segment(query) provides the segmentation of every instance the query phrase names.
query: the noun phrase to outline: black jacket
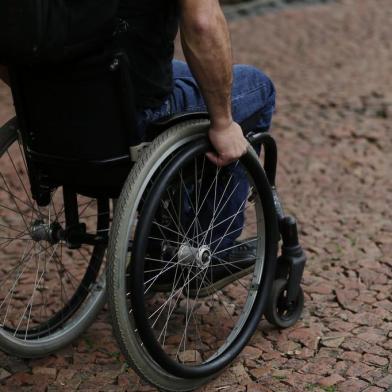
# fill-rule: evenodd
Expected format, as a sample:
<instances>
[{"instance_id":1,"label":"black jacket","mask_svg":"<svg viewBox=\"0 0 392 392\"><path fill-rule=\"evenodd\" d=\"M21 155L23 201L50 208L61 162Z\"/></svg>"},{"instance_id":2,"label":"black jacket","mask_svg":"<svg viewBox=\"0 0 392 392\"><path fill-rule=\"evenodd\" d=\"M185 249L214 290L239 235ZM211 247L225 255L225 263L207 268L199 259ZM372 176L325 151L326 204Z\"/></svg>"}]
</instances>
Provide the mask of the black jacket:
<instances>
[{"instance_id":1,"label":"black jacket","mask_svg":"<svg viewBox=\"0 0 392 392\"><path fill-rule=\"evenodd\" d=\"M119 16L128 22L129 27L122 43L129 55L131 66L131 73L136 95L136 104L138 109L158 107L171 92L173 87L172 62L174 51L174 42L178 29L178 8L176 0L121 0Z\"/></svg>"}]
</instances>

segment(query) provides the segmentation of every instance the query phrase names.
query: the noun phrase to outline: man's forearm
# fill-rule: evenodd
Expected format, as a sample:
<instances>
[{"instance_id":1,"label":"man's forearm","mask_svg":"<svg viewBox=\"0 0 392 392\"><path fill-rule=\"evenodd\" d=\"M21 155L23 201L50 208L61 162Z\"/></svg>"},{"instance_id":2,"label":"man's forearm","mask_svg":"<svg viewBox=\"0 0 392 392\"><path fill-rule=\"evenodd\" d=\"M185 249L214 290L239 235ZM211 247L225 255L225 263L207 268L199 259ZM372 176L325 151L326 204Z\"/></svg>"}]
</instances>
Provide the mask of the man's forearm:
<instances>
[{"instance_id":1,"label":"man's forearm","mask_svg":"<svg viewBox=\"0 0 392 392\"><path fill-rule=\"evenodd\" d=\"M5 83L9 85L10 84L8 71L6 67L2 65L0 65L0 79L5 82Z\"/></svg>"},{"instance_id":2,"label":"man's forearm","mask_svg":"<svg viewBox=\"0 0 392 392\"><path fill-rule=\"evenodd\" d=\"M225 18L219 4L218 0L200 0L196 2L191 0L181 0L181 37L184 53L191 70L197 81L207 105L211 118L213 126L225 126L232 121L231 112L232 63L232 57L229 32Z\"/></svg>"}]
</instances>

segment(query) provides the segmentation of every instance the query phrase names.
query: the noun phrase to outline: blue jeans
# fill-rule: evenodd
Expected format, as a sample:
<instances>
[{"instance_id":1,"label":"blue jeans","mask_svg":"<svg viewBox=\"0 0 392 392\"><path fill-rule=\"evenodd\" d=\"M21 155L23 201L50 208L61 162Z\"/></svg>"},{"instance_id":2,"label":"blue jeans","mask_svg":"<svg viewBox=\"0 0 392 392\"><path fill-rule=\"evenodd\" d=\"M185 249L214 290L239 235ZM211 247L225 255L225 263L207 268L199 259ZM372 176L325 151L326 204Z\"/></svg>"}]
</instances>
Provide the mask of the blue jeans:
<instances>
[{"instance_id":1,"label":"blue jeans","mask_svg":"<svg viewBox=\"0 0 392 392\"><path fill-rule=\"evenodd\" d=\"M254 130L269 128L275 107L275 89L270 79L258 69L247 65L234 65L233 70L232 109L234 121L240 123L257 113L261 113ZM239 213L247 198L249 187L248 182L241 168L237 165L231 165L224 169L224 175L220 176L217 186L217 195L221 194L232 195L226 204L222 203L218 218L215 214L214 230L209 232L209 243L219 244L219 248L214 250L223 249L231 246L236 238L241 234L244 223L244 213ZM187 64L181 61L173 60L174 88L172 93L159 108L147 109L142 112L138 113L138 122L140 137L143 138L143 133L147 125L161 118L184 112L201 112L207 110L202 96L195 79L192 75ZM199 214L200 225L204 231L208 229L213 215L214 207L215 192L209 192L203 207ZM185 211L188 211L188 220L193 221L190 204L185 202ZM204 183L206 193L208 190L208 181ZM227 179L231 177L235 180L230 181L228 188ZM217 226L222 220L224 223ZM233 216L233 219L226 219Z\"/></svg>"}]
</instances>

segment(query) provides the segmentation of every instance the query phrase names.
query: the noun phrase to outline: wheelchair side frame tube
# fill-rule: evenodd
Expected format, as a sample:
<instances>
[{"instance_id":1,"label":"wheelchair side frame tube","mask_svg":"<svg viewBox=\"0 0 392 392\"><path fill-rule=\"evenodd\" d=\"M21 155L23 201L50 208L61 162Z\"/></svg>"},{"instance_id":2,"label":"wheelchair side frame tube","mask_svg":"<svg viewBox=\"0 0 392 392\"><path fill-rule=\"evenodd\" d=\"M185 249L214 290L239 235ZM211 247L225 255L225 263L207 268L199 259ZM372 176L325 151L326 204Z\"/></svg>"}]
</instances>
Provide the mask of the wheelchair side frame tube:
<instances>
[{"instance_id":1,"label":"wheelchair side frame tube","mask_svg":"<svg viewBox=\"0 0 392 392\"><path fill-rule=\"evenodd\" d=\"M253 145L261 144L264 148L265 155L264 162L264 169L271 187L275 188L276 175L277 163L278 156L277 155L277 146L275 141L273 137L269 133L265 132L258 133L251 133L246 136L250 144Z\"/></svg>"}]
</instances>

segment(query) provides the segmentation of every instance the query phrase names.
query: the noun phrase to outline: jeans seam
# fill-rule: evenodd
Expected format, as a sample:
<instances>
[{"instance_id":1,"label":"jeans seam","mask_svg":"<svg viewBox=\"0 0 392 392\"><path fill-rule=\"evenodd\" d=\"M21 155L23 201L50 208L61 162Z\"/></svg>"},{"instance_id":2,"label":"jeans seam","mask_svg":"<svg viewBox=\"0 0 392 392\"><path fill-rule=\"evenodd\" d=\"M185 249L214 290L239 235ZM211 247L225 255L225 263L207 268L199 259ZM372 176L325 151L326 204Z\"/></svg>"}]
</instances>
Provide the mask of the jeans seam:
<instances>
[{"instance_id":1,"label":"jeans seam","mask_svg":"<svg viewBox=\"0 0 392 392\"><path fill-rule=\"evenodd\" d=\"M260 85L254 88L247 92L240 95L238 95L234 98L231 100L232 105L239 100L243 99L243 98L256 92L266 87L265 83L261 83ZM204 105L197 105L191 106L186 109L187 113L189 111L195 111L195 109L201 110L206 108L206 107L205 103Z\"/></svg>"},{"instance_id":2,"label":"jeans seam","mask_svg":"<svg viewBox=\"0 0 392 392\"><path fill-rule=\"evenodd\" d=\"M264 88L266 87L265 83L261 83L258 87L255 87L255 88L240 95L238 95L234 98L232 99L232 103L233 103L247 96L248 95L250 95L257 91L258 91L264 87Z\"/></svg>"},{"instance_id":3,"label":"jeans seam","mask_svg":"<svg viewBox=\"0 0 392 392\"><path fill-rule=\"evenodd\" d=\"M207 109L206 105L198 105L196 106L192 106L187 108L185 112L191 112L198 111L202 111Z\"/></svg>"}]
</instances>

